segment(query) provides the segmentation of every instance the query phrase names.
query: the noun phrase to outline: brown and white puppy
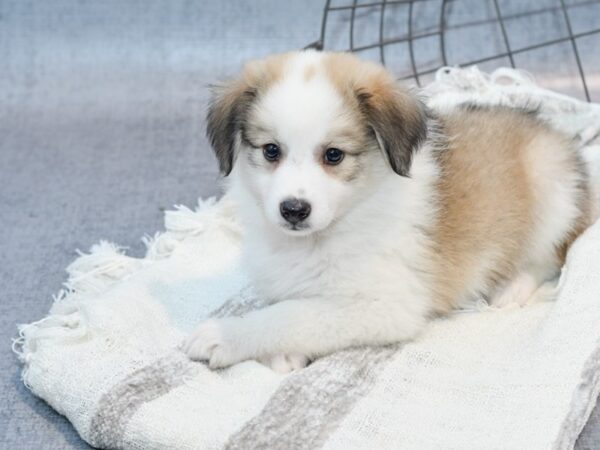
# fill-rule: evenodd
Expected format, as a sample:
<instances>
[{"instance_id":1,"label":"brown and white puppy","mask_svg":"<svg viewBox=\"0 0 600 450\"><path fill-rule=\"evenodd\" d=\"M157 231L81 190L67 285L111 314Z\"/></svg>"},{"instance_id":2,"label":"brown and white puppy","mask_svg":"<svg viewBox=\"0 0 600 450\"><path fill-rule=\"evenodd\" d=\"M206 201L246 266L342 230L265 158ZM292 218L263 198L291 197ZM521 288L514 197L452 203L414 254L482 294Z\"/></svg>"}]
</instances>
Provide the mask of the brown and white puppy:
<instances>
[{"instance_id":1,"label":"brown and white puppy","mask_svg":"<svg viewBox=\"0 0 600 450\"><path fill-rule=\"evenodd\" d=\"M229 176L228 193L235 201L246 230L244 252L257 291L272 304L241 317L208 320L200 324L183 345L190 358L208 360L213 369L251 358L269 362L276 370L287 371L304 366L309 359L355 345L385 344L412 338L424 327L429 318L482 297L494 305L528 302L540 286L557 275L568 246L592 221L592 205L585 168L569 140L540 121L534 113L502 107L462 106L435 118L416 96L404 89L379 65L363 62L350 55L307 51L274 56L247 64L241 76L217 91L208 116L208 131L223 173Z\"/></svg>"}]
</instances>

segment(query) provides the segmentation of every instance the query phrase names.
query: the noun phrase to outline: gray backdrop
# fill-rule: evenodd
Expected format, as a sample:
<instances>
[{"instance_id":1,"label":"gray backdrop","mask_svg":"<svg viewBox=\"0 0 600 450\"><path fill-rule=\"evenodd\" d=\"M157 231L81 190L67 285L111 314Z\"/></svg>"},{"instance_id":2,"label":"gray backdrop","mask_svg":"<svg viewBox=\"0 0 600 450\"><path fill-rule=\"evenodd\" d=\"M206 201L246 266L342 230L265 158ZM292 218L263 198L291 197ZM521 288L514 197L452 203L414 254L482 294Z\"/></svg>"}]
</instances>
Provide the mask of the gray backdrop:
<instances>
[{"instance_id":1,"label":"gray backdrop","mask_svg":"<svg viewBox=\"0 0 600 450\"><path fill-rule=\"evenodd\" d=\"M141 235L162 229L162 210L178 203L193 205L198 197L218 193L216 165L204 135L204 116L209 84L236 72L243 60L285 50L300 48L318 38L323 1L319 0L285 2L281 0L226 1L144 0L0 0L0 254L3 258L0 268L0 343L0 447L10 449L87 448L67 421L42 401L32 396L20 382L20 366L10 350L10 338L15 335L15 324L37 320L46 313L65 276L64 268L75 256L74 249L87 249L101 238L129 246L131 254L142 255ZM600 448L599 427L589 425L579 448Z\"/></svg>"}]
</instances>

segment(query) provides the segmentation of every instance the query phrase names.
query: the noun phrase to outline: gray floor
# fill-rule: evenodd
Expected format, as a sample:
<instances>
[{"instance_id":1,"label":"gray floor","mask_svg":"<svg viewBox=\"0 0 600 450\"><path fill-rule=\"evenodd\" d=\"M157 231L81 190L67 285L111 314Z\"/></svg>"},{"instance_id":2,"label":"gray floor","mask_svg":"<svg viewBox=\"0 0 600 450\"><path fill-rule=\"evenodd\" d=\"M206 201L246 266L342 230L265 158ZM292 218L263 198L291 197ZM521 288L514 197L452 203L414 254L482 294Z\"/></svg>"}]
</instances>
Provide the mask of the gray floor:
<instances>
[{"instance_id":1,"label":"gray floor","mask_svg":"<svg viewBox=\"0 0 600 450\"><path fill-rule=\"evenodd\" d=\"M0 253L4 258L0 270L0 284L4 290L0 303L0 415L0 447L10 449L46 449L87 448L66 420L21 386L18 362L10 350L10 338L15 335L15 324L37 320L45 314L64 277L64 268L75 257L74 248L86 249L102 237L130 247L130 252L138 255L144 252L139 237L162 228L162 210L178 203L192 205L198 197L217 193L217 170L204 135L204 115L208 84L235 72L244 59L301 47L318 38L323 0L298 1L256 0L251 1L119 0L92 1L70 0L0 0ZM599 426L589 426L579 448L600 448Z\"/></svg>"}]
</instances>

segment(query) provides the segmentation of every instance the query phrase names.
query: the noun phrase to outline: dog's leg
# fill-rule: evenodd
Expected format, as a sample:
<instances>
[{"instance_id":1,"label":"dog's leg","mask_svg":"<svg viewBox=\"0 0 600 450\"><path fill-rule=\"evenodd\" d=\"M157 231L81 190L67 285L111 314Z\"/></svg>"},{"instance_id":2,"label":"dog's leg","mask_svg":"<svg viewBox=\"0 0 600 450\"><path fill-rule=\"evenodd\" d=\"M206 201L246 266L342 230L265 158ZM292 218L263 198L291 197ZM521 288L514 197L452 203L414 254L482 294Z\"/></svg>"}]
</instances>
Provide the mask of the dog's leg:
<instances>
[{"instance_id":1,"label":"dog's leg","mask_svg":"<svg viewBox=\"0 0 600 450\"><path fill-rule=\"evenodd\" d=\"M278 354L259 358L258 361L274 370L276 372L284 374L307 367L309 360L307 356L299 353L294 353L292 354Z\"/></svg>"},{"instance_id":2,"label":"dog's leg","mask_svg":"<svg viewBox=\"0 0 600 450\"><path fill-rule=\"evenodd\" d=\"M521 306L525 305L529 299L537 289L540 286L538 280L531 273L520 273L513 279L506 284L490 301L490 305L499 308L509 307L510 305Z\"/></svg>"},{"instance_id":3,"label":"dog's leg","mask_svg":"<svg viewBox=\"0 0 600 450\"><path fill-rule=\"evenodd\" d=\"M540 281L540 277L537 277L530 273L526 272L522 272L512 280L490 300L490 305L498 308L502 308L510 306L524 306L528 304L539 302L552 300L555 294L556 281Z\"/></svg>"},{"instance_id":4,"label":"dog's leg","mask_svg":"<svg viewBox=\"0 0 600 450\"><path fill-rule=\"evenodd\" d=\"M404 302L395 300L377 300L359 299L355 300L305 299L284 301L250 313L243 317L233 317L207 320L199 325L185 341L182 348L192 359L207 360L211 368L225 367L244 360L253 359L265 360L276 355L303 355L308 358L324 355L348 347L362 345L379 345L410 339L424 327L426 314L421 302Z\"/></svg>"}]
</instances>

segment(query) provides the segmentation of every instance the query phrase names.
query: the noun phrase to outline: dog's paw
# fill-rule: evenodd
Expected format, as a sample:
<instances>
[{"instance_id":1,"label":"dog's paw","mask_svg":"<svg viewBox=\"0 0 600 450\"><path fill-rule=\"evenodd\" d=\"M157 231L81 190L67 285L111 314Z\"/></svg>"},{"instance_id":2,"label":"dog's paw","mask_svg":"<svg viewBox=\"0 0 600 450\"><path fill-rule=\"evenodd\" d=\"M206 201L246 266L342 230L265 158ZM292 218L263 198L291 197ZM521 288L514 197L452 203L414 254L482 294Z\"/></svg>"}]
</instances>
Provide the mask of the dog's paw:
<instances>
[{"instance_id":1,"label":"dog's paw","mask_svg":"<svg viewBox=\"0 0 600 450\"><path fill-rule=\"evenodd\" d=\"M277 373L285 374L297 370L301 369L307 366L309 362L309 358L302 354L292 353L290 354L277 354L261 359L262 363L268 366Z\"/></svg>"},{"instance_id":2,"label":"dog's paw","mask_svg":"<svg viewBox=\"0 0 600 450\"><path fill-rule=\"evenodd\" d=\"M193 330L183 343L181 349L191 360L207 361L210 368L215 369L229 366L240 361L239 356L231 339L228 329L223 320L215 319L211 319L203 322Z\"/></svg>"},{"instance_id":3,"label":"dog's paw","mask_svg":"<svg viewBox=\"0 0 600 450\"><path fill-rule=\"evenodd\" d=\"M529 303L538 286L536 279L531 275L527 273L522 273L518 275L504 287L504 289L499 292L491 300L490 305L497 308L519 308Z\"/></svg>"}]
</instances>

